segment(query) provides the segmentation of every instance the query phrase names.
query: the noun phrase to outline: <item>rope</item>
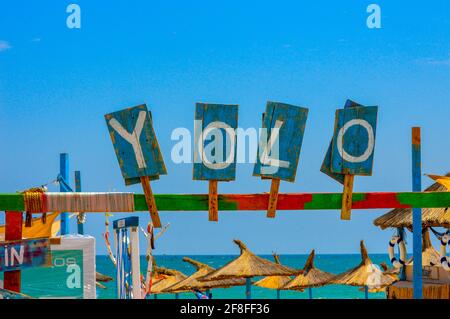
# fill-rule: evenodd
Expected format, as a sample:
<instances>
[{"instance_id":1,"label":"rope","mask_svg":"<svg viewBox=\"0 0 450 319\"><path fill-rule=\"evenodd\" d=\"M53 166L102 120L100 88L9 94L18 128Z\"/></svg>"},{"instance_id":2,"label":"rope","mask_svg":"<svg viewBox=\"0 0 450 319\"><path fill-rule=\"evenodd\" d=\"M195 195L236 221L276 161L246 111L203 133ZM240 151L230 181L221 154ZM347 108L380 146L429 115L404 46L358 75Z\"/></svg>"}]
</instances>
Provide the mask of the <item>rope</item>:
<instances>
[{"instance_id":1,"label":"rope","mask_svg":"<svg viewBox=\"0 0 450 319\"><path fill-rule=\"evenodd\" d=\"M439 232L433 228L431 227L429 227L429 228L433 233L438 240L441 240L441 237L447 234L450 234L450 229L446 229L448 230L445 232Z\"/></svg>"}]
</instances>

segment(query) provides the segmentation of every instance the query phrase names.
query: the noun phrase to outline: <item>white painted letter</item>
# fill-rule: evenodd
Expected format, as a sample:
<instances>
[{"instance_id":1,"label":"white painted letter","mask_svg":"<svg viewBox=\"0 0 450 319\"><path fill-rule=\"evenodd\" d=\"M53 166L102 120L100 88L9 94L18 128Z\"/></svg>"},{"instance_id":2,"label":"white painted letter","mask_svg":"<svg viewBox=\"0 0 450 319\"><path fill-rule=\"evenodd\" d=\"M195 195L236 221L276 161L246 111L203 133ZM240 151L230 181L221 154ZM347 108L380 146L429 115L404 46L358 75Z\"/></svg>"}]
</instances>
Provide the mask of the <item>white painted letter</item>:
<instances>
[{"instance_id":1,"label":"white painted letter","mask_svg":"<svg viewBox=\"0 0 450 319\"><path fill-rule=\"evenodd\" d=\"M81 271L80 267L76 264L72 264L67 266L66 272L71 274L67 277L66 283L68 288L71 289L77 288L81 288Z\"/></svg>"},{"instance_id":2,"label":"white painted letter","mask_svg":"<svg viewBox=\"0 0 450 319\"><path fill-rule=\"evenodd\" d=\"M144 124L147 112L143 111L140 111L138 117L135 127L132 133L127 132L123 127L116 119L112 118L109 123L114 130L127 141L132 145L139 169L146 168L146 165L139 139L144 126Z\"/></svg>"}]
</instances>

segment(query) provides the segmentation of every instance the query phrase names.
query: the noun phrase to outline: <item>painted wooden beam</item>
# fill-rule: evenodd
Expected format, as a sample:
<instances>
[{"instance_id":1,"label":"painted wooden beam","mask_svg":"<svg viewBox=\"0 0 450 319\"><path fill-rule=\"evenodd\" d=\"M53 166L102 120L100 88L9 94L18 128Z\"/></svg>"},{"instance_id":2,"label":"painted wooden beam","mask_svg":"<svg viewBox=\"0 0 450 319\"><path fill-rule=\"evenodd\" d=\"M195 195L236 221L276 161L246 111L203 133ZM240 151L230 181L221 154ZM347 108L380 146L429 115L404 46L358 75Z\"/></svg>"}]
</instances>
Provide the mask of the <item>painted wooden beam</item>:
<instances>
[{"instance_id":1,"label":"painted wooden beam","mask_svg":"<svg viewBox=\"0 0 450 319\"><path fill-rule=\"evenodd\" d=\"M22 240L22 234L23 212L21 211L6 211L5 222L5 241ZM14 270L12 271L4 271L4 289L15 292L20 293L21 291L21 270ZM5 260L5 258L2 259Z\"/></svg>"},{"instance_id":2,"label":"painted wooden beam","mask_svg":"<svg viewBox=\"0 0 450 319\"><path fill-rule=\"evenodd\" d=\"M58 211L79 212L81 207L89 206L89 210L82 210L88 212L116 212L149 211L143 194L117 193L47 193L43 198L58 196ZM352 208L358 209L419 208L429 208L450 207L450 192L383 192L379 193L353 193ZM281 211L288 210L340 210L342 203L342 193L281 193L278 198L277 209ZM208 194L154 194L158 210L174 212L181 211L208 211ZM219 194L219 211L266 211L268 206L269 193L262 194ZM0 194L0 211L24 211L24 205L23 194ZM118 194L134 198L134 209L126 209L116 203ZM98 200L98 196L102 196L105 200Z\"/></svg>"},{"instance_id":3,"label":"painted wooden beam","mask_svg":"<svg viewBox=\"0 0 450 319\"><path fill-rule=\"evenodd\" d=\"M422 279L422 210L419 206L412 210L413 220L413 258L414 262L413 267L413 295L414 299L422 299L422 290L423 286ZM420 127L413 127L412 130L412 190L415 192L421 192L422 188L421 181L422 170L421 168L422 164L421 159L421 132Z\"/></svg>"}]
</instances>

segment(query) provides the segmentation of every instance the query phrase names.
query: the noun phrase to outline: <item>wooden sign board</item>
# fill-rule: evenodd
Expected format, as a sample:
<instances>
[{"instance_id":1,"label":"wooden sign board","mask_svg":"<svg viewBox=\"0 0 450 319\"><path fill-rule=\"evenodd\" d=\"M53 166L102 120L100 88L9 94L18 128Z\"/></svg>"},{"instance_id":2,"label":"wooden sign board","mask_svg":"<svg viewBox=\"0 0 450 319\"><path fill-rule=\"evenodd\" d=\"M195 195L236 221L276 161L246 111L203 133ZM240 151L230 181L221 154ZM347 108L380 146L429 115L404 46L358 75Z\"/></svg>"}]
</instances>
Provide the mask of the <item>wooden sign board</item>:
<instances>
[{"instance_id":1,"label":"wooden sign board","mask_svg":"<svg viewBox=\"0 0 450 319\"><path fill-rule=\"evenodd\" d=\"M213 104L197 103L195 112L194 155L193 180L209 180L208 205L209 221L218 221L218 181L230 181L235 179L236 171L236 162L237 142L236 133L238 118L238 105Z\"/></svg>"},{"instance_id":2,"label":"wooden sign board","mask_svg":"<svg viewBox=\"0 0 450 319\"><path fill-rule=\"evenodd\" d=\"M236 171L236 152L237 148L236 141L236 132L238 120L238 105L213 104L197 103L195 111L195 118L196 122L194 136L194 157L193 180L206 180L229 181L235 179Z\"/></svg>"},{"instance_id":3,"label":"wooden sign board","mask_svg":"<svg viewBox=\"0 0 450 319\"><path fill-rule=\"evenodd\" d=\"M0 243L0 271L9 271L20 270L26 268L51 266L51 257L50 240L47 238L42 238L40 239L21 240L13 241L8 241Z\"/></svg>"},{"instance_id":4,"label":"wooden sign board","mask_svg":"<svg viewBox=\"0 0 450 319\"><path fill-rule=\"evenodd\" d=\"M263 117L263 130L260 139L258 150L258 154L254 170L253 175L292 182L294 183L303 139L303 137L309 109L282 103L268 102ZM267 134L263 133L266 128Z\"/></svg>"},{"instance_id":5,"label":"wooden sign board","mask_svg":"<svg viewBox=\"0 0 450 319\"><path fill-rule=\"evenodd\" d=\"M373 166L378 106L372 106L370 107L354 107L342 109L336 111L336 117L334 134L332 143L331 162L331 171L335 173L353 175L371 175Z\"/></svg>"},{"instance_id":6,"label":"wooden sign board","mask_svg":"<svg viewBox=\"0 0 450 319\"><path fill-rule=\"evenodd\" d=\"M156 136L153 127L151 114L148 110L146 104L141 105L105 115L107 125L114 148L121 170L126 185L130 185L140 183L143 176L148 176L150 180L158 179L160 175L167 174L166 169Z\"/></svg>"},{"instance_id":7,"label":"wooden sign board","mask_svg":"<svg viewBox=\"0 0 450 319\"><path fill-rule=\"evenodd\" d=\"M332 148L333 144L333 140L331 140L328 148L323 162L320 170L327 175L342 184L344 184L344 174L341 174L332 172L331 167ZM345 104L344 108L358 107L362 107L362 105L349 99L348 99Z\"/></svg>"}]
</instances>

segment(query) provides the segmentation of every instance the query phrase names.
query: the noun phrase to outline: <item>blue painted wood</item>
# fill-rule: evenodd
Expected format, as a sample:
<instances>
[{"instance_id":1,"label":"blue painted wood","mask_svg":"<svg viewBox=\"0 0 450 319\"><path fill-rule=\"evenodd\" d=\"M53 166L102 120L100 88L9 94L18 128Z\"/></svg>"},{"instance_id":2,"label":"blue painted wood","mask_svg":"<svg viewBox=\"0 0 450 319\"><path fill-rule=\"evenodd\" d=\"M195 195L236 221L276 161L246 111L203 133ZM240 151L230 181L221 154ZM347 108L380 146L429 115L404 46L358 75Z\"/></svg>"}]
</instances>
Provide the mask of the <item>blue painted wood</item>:
<instances>
[{"instance_id":1,"label":"blue painted wood","mask_svg":"<svg viewBox=\"0 0 450 319\"><path fill-rule=\"evenodd\" d=\"M238 123L238 105L213 104L197 103L195 113L196 127L195 125L193 180L208 180L229 181L235 179L236 171L236 158L237 146L236 131Z\"/></svg>"},{"instance_id":2,"label":"blue painted wood","mask_svg":"<svg viewBox=\"0 0 450 319\"><path fill-rule=\"evenodd\" d=\"M69 177L69 155L66 153L61 153L60 156L60 174L64 181L68 184L70 184ZM61 235L64 235L69 234L69 213L65 212L62 212L60 216L61 222L61 226L60 231ZM65 187L60 182L60 190L61 192L65 192L67 191Z\"/></svg>"},{"instance_id":3,"label":"blue painted wood","mask_svg":"<svg viewBox=\"0 0 450 319\"><path fill-rule=\"evenodd\" d=\"M251 296L251 287L252 285L251 278L246 278L246 299L252 299Z\"/></svg>"},{"instance_id":4,"label":"blue painted wood","mask_svg":"<svg viewBox=\"0 0 450 319\"><path fill-rule=\"evenodd\" d=\"M353 175L371 175L372 172L375 144L378 106L372 106L370 107L354 107L336 110L336 116L335 127L332 145L331 164L331 171L335 173Z\"/></svg>"},{"instance_id":5,"label":"blue painted wood","mask_svg":"<svg viewBox=\"0 0 450 319\"><path fill-rule=\"evenodd\" d=\"M365 299L369 299L369 294L368 287L366 286L364 286L364 289Z\"/></svg>"},{"instance_id":6,"label":"blue painted wood","mask_svg":"<svg viewBox=\"0 0 450 319\"><path fill-rule=\"evenodd\" d=\"M344 184L344 174L341 174L332 172L331 168L331 164L333 140L331 140L321 167L320 171L324 173L338 182L342 184ZM344 109L348 108L357 107L362 107L363 105L349 99L348 98L344 106Z\"/></svg>"},{"instance_id":7,"label":"blue painted wood","mask_svg":"<svg viewBox=\"0 0 450 319\"><path fill-rule=\"evenodd\" d=\"M308 289L309 299L313 299L313 296L312 289L310 286Z\"/></svg>"},{"instance_id":8,"label":"blue painted wood","mask_svg":"<svg viewBox=\"0 0 450 319\"><path fill-rule=\"evenodd\" d=\"M413 208L412 212L413 218L413 291L413 295L414 299L422 299L422 286L423 288L422 279L422 208ZM421 192L422 187L421 182L421 145L420 128L413 128L412 131L412 190L415 192Z\"/></svg>"},{"instance_id":9,"label":"blue painted wood","mask_svg":"<svg viewBox=\"0 0 450 319\"><path fill-rule=\"evenodd\" d=\"M81 172L79 171L75 171L75 191L77 192L81 192ZM84 235L84 223L77 223L77 228L78 234Z\"/></svg>"},{"instance_id":10,"label":"blue painted wood","mask_svg":"<svg viewBox=\"0 0 450 319\"><path fill-rule=\"evenodd\" d=\"M139 225L139 217L137 216L133 216L125 218L116 220L113 221L113 228L114 230L132 227L138 227Z\"/></svg>"},{"instance_id":11,"label":"blue painted wood","mask_svg":"<svg viewBox=\"0 0 450 319\"><path fill-rule=\"evenodd\" d=\"M276 297L277 295L277 299L280 299L280 290L278 289L275 291L277 292Z\"/></svg>"},{"instance_id":12,"label":"blue painted wood","mask_svg":"<svg viewBox=\"0 0 450 319\"><path fill-rule=\"evenodd\" d=\"M27 268L38 267L51 266L51 259L50 242L48 238L41 238L39 239L20 240L14 241L8 241L0 243L0 272L19 270ZM19 257L23 255L23 259Z\"/></svg>"},{"instance_id":13,"label":"blue painted wood","mask_svg":"<svg viewBox=\"0 0 450 319\"><path fill-rule=\"evenodd\" d=\"M151 112L148 111L147 106L144 104L105 115L106 122L123 177L126 185L140 183L140 176L149 176L150 180L158 179L160 175L167 174L166 168L163 159L155 133L153 128Z\"/></svg>"},{"instance_id":14,"label":"blue painted wood","mask_svg":"<svg viewBox=\"0 0 450 319\"><path fill-rule=\"evenodd\" d=\"M263 129L267 129L267 136L261 135L258 150L258 154L253 174L254 176L258 176L282 180L291 182L295 181L298 163L309 109L282 103L272 102L268 102L263 117ZM270 160L274 159L282 163L275 163L275 165L271 165ZM271 150L270 143L272 138L275 142ZM273 130L277 125L281 125L278 130ZM265 148L272 151L264 153ZM275 138L278 131L277 139Z\"/></svg>"}]
</instances>

